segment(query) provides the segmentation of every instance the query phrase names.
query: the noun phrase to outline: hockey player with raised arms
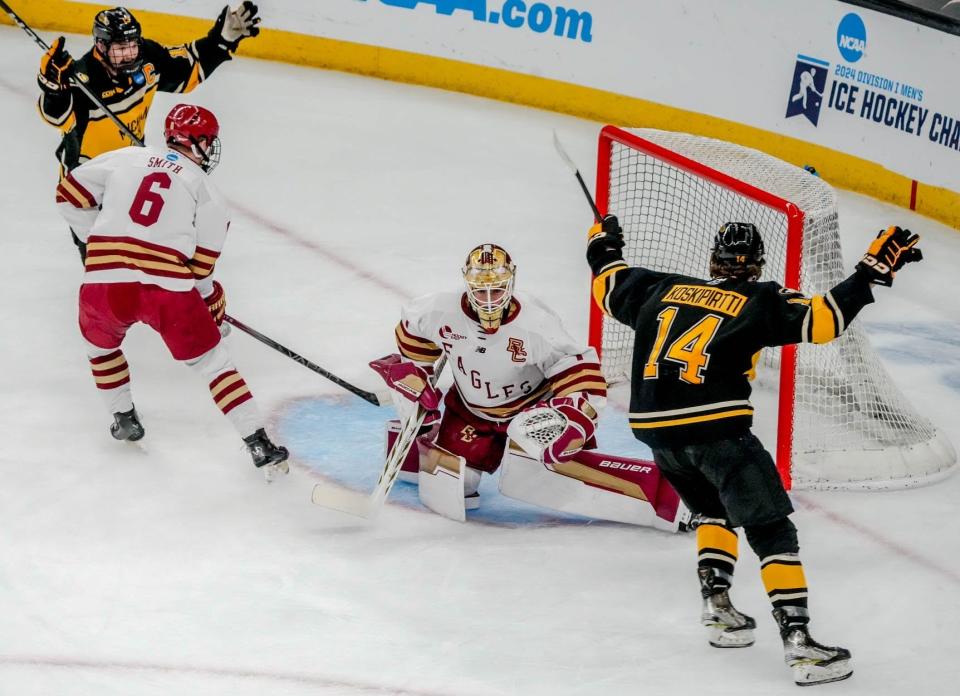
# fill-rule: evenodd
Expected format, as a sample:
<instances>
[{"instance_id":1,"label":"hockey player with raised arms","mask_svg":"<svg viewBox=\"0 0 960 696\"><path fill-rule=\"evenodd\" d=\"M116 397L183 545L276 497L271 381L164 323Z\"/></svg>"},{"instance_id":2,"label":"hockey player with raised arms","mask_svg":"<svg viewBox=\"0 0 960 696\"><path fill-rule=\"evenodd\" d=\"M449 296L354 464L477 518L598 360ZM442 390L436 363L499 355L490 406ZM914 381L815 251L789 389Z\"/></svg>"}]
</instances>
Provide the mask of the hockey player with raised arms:
<instances>
[{"instance_id":1,"label":"hockey player with raised arms","mask_svg":"<svg viewBox=\"0 0 960 696\"><path fill-rule=\"evenodd\" d=\"M405 480L418 480L421 500L434 510L460 520L464 509L476 508L481 475L495 472L503 460L509 462L511 450L504 457L509 439L523 444L535 461L533 468L555 480L584 488L583 481L556 475L583 450L593 448L598 409L606 399L606 385L595 351L570 337L557 314L536 299L514 291L516 268L507 251L494 244L482 244L469 252L462 270L465 289L426 295L404 306L395 334L400 353L371 363L397 395L401 410L418 402L430 413L427 422L440 424L418 440L419 450L410 457L404 468ZM454 382L445 397L429 382L435 362L445 353ZM534 438L510 429L519 421L551 422L550 432ZM454 493L444 500L438 490L449 481ZM652 510L650 499L630 500ZM446 407L441 418L438 410L442 399ZM599 477L615 478L605 473L592 472Z\"/></svg>"},{"instance_id":2,"label":"hockey player with raised arms","mask_svg":"<svg viewBox=\"0 0 960 696\"><path fill-rule=\"evenodd\" d=\"M57 151L61 178L78 165L100 154L133 144L98 105L94 104L70 79L78 80L100 98L106 107L142 141L148 113L157 92L189 93L236 53L241 40L259 35L258 6L249 0L244 0L235 8L224 7L208 34L186 44L167 47L142 36L141 25L134 15L124 7L102 10L95 15L92 30L94 46L75 61L66 50L64 36L57 38L42 58L37 78L41 93L38 104L41 117L62 132L62 139ZM84 249L74 234L74 241L83 257Z\"/></svg>"},{"instance_id":3,"label":"hockey player with raised arms","mask_svg":"<svg viewBox=\"0 0 960 696\"><path fill-rule=\"evenodd\" d=\"M174 359L183 362L207 380L213 400L243 438L256 467L263 467L267 477L287 471L287 449L273 445L265 433L262 417L245 382L235 368L220 336L227 303L223 287L212 277L231 222L223 198L208 176L220 159L219 123L213 113L203 107L181 104L174 107L165 120L166 147L128 147L100 155L72 171L57 186L58 209L87 248L84 279L79 294L79 323L96 385L114 419L109 431L116 440L138 441L146 434L132 400L128 363L120 347L129 328L139 321L158 331Z\"/></svg>"},{"instance_id":4,"label":"hockey player with raised arms","mask_svg":"<svg viewBox=\"0 0 960 696\"><path fill-rule=\"evenodd\" d=\"M738 526L760 560L762 578L783 643L785 663L793 669L796 683L803 686L842 680L852 675L850 650L820 644L809 635L808 591L796 528L788 516L794 511L771 456L752 432L751 378L761 348L800 343L825 343L837 338L865 306L873 302L872 285L891 286L896 272L906 263L922 260L917 235L894 225L879 233L852 274L825 293L809 297L771 281L759 281L765 261L764 243L754 223L727 222L716 232L710 262L710 280L630 266L623 259L624 236L616 216L609 215L591 228L586 257L594 275L594 298L604 313L635 330L631 385L630 424L635 436L653 450L655 461L697 519L698 572L702 598L702 622L714 647L733 649L753 644L755 620L734 608L729 595L738 554Z\"/></svg>"}]
</instances>

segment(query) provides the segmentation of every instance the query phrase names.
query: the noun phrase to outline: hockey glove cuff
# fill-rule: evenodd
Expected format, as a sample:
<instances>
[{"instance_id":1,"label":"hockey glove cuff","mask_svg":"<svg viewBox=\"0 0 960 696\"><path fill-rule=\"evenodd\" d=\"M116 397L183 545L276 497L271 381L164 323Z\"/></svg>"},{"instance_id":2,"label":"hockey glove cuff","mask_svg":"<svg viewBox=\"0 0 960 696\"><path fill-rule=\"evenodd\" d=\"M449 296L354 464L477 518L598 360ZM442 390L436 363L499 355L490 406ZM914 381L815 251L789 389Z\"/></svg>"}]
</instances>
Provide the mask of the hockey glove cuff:
<instances>
[{"instance_id":1,"label":"hockey glove cuff","mask_svg":"<svg viewBox=\"0 0 960 696\"><path fill-rule=\"evenodd\" d=\"M222 286L218 281L213 281L213 291L204 300L213 319L218 327L222 326L226 311L226 303L225 292Z\"/></svg>"},{"instance_id":2,"label":"hockey glove cuff","mask_svg":"<svg viewBox=\"0 0 960 696\"><path fill-rule=\"evenodd\" d=\"M867 277L871 282L888 287L892 285L895 274L904 264L923 260L922 251L915 246L919 241L919 236L897 226L892 226L880 232L856 267L857 272Z\"/></svg>"}]
</instances>

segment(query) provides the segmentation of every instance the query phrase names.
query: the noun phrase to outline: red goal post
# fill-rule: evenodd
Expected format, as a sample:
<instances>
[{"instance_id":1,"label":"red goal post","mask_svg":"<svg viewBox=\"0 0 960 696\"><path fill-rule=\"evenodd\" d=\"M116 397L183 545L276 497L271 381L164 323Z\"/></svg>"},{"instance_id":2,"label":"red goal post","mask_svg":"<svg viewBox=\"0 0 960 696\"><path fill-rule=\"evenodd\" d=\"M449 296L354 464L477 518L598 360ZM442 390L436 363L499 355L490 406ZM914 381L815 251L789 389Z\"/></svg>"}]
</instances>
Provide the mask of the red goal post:
<instances>
[{"instance_id":1,"label":"red goal post","mask_svg":"<svg viewBox=\"0 0 960 696\"><path fill-rule=\"evenodd\" d=\"M599 136L596 194L599 211L617 213L624 229L626 262L662 271L705 277L711 239L723 221L750 221L758 225L768 250L764 278L810 294L826 291L844 277L835 194L827 184L803 170L747 147L687 134L645 129L626 130L606 125ZM786 487L868 489L912 486L941 478L955 465L956 455L945 436L917 414L889 380L859 325L854 323L832 346L794 346L765 350L763 363L768 371L777 371L778 404L776 462ZM591 299L588 342L599 352L605 375L610 383L629 379L633 331L606 317ZM829 440L843 436L848 442L839 449Z\"/></svg>"}]
</instances>

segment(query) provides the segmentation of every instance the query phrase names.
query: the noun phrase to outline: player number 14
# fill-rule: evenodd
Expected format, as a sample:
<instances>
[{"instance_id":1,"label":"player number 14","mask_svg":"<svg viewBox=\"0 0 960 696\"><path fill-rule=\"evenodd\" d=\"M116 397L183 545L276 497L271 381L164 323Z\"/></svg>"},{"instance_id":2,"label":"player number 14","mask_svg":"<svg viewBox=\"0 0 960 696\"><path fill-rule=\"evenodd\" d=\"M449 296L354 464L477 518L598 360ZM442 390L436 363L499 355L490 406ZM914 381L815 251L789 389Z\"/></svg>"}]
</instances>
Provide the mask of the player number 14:
<instances>
[{"instance_id":1,"label":"player number 14","mask_svg":"<svg viewBox=\"0 0 960 696\"><path fill-rule=\"evenodd\" d=\"M704 317L670 344L663 359L669 360L683 366L679 376L682 381L696 385L703 384L704 380L702 372L707 365L710 357L708 350L709 345L723 321L721 317L712 314ZM670 332L679 308L667 307L658 314L658 329L656 338L648 360L644 366L643 375L644 379L657 379L659 375L659 363L664 344Z\"/></svg>"}]
</instances>

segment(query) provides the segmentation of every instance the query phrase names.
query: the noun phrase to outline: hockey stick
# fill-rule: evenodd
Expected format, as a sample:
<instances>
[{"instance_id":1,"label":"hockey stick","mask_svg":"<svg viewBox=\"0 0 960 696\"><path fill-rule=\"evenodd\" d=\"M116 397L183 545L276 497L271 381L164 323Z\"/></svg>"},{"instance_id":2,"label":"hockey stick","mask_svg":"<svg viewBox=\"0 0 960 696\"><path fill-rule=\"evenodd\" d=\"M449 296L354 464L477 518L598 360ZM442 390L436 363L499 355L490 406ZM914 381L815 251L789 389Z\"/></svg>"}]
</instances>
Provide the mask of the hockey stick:
<instances>
[{"instance_id":1,"label":"hockey stick","mask_svg":"<svg viewBox=\"0 0 960 696\"><path fill-rule=\"evenodd\" d=\"M574 174L594 214L596 222L600 222L603 218L578 168L563 146L555 129L553 135L554 146L561 157Z\"/></svg>"},{"instance_id":2,"label":"hockey stick","mask_svg":"<svg viewBox=\"0 0 960 696\"><path fill-rule=\"evenodd\" d=\"M71 76L70 80L72 85L77 87L88 99L106 114L131 141L137 145L143 147L145 143L131 131L128 126L124 123L81 81ZM4 0L0 0L0 8L38 45L46 52L51 47L24 21L16 13Z\"/></svg>"},{"instance_id":3,"label":"hockey stick","mask_svg":"<svg viewBox=\"0 0 960 696\"><path fill-rule=\"evenodd\" d=\"M360 517L371 519L378 515L396 480L403 463L427 415L427 411L418 405L416 411L406 419L387 457L376 486L369 495L330 484L316 484L312 493L311 500L315 504ZM431 386L436 384L446 362L446 354L437 361L431 382Z\"/></svg>"},{"instance_id":4,"label":"hockey stick","mask_svg":"<svg viewBox=\"0 0 960 696\"><path fill-rule=\"evenodd\" d=\"M378 406L383 405L376 394L359 388L319 366L265 335L239 321L230 315L225 315L224 321L312 371L321 375L330 381L370 403Z\"/></svg>"}]
</instances>

